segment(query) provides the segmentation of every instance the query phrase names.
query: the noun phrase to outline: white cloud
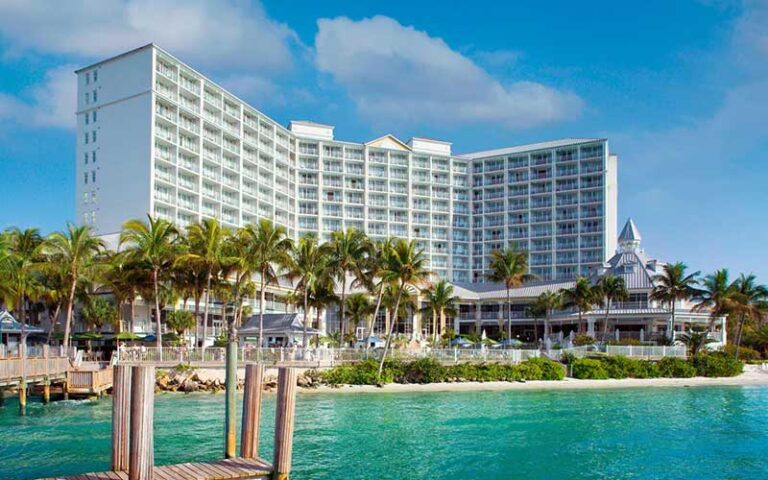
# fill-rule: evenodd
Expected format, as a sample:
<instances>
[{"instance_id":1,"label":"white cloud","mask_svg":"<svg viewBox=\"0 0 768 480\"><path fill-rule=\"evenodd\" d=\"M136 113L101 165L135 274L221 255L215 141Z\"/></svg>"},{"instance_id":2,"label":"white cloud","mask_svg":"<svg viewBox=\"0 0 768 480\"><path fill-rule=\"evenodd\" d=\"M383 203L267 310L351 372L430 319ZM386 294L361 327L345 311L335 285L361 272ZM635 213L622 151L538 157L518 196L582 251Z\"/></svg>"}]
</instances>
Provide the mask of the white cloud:
<instances>
[{"instance_id":1,"label":"white cloud","mask_svg":"<svg viewBox=\"0 0 768 480\"><path fill-rule=\"evenodd\" d=\"M83 0L62 2L50 1L2 0L0 4L0 35L6 39L10 52L20 54L30 51L99 59L153 42L199 65L240 69L256 69L274 72L289 69L292 64L292 48L300 44L295 32L287 26L268 17L260 2L245 2L238 0L223 0L212 2L201 0Z\"/></svg>"},{"instance_id":2,"label":"white cloud","mask_svg":"<svg viewBox=\"0 0 768 480\"><path fill-rule=\"evenodd\" d=\"M495 122L510 128L530 127L578 116L582 108L582 99L571 93L562 91L531 81L520 81L504 85L494 78L468 58L450 48L442 39L431 37L426 33L403 25L388 17L377 16L372 18L355 21L345 17L319 20L316 41L316 65L320 71L328 73L347 90L362 115L376 118L396 119L400 122L431 122L448 124L487 123Z\"/></svg>"},{"instance_id":3,"label":"white cloud","mask_svg":"<svg viewBox=\"0 0 768 480\"><path fill-rule=\"evenodd\" d=\"M47 71L43 81L31 87L18 97L0 93L0 120L11 120L21 124L42 127L74 128L75 124L76 94L76 78L72 71L76 68L72 65L66 65Z\"/></svg>"}]
</instances>

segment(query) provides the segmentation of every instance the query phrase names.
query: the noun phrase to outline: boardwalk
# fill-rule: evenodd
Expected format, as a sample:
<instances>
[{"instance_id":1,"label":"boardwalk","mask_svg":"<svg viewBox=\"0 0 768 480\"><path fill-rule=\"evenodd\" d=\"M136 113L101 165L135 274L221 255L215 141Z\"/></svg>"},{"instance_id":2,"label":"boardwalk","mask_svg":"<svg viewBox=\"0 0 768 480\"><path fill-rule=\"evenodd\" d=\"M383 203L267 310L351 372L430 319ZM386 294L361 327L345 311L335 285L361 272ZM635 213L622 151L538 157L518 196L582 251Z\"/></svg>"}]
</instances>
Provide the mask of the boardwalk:
<instances>
[{"instance_id":1,"label":"boardwalk","mask_svg":"<svg viewBox=\"0 0 768 480\"><path fill-rule=\"evenodd\" d=\"M261 459L234 458L212 462L196 462L154 467L153 472L155 480L208 480L231 479L266 479L271 477L273 467L267 462ZM128 480L128 472L104 472L83 474L69 477L50 477L44 480Z\"/></svg>"}]
</instances>

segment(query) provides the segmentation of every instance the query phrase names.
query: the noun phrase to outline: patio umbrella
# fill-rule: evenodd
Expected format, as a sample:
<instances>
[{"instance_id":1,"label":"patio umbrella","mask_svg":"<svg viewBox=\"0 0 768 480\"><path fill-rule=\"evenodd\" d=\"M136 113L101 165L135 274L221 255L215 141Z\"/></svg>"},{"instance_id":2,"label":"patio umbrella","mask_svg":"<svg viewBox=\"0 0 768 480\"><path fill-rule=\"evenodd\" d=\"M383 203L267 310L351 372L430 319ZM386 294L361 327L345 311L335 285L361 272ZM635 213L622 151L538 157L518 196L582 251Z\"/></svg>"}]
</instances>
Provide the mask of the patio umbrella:
<instances>
[{"instance_id":1,"label":"patio umbrella","mask_svg":"<svg viewBox=\"0 0 768 480\"><path fill-rule=\"evenodd\" d=\"M466 347L471 346L474 344L465 338L459 337L455 337L450 343L451 346Z\"/></svg>"}]
</instances>

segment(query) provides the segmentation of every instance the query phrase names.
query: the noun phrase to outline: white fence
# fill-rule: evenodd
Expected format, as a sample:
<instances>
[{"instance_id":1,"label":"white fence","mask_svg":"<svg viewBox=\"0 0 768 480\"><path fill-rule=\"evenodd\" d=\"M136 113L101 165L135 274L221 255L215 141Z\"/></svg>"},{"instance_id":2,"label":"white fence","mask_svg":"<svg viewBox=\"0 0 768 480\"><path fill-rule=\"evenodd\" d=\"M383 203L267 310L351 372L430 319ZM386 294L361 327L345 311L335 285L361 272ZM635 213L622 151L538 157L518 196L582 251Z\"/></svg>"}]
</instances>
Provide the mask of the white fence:
<instances>
[{"instance_id":1,"label":"white fence","mask_svg":"<svg viewBox=\"0 0 768 480\"><path fill-rule=\"evenodd\" d=\"M324 367L347 363L363 361L370 358L381 359L382 349L310 349L304 350L300 348L241 348L237 349L238 363L260 361L269 365L288 365L312 367ZM143 347L122 347L117 350L113 361L124 364L138 364L147 363L164 366L189 365L219 367L225 364L226 348L211 347L203 349L194 349L182 347L149 348ZM510 349L506 350L476 349L457 349L429 349L415 350L394 349L387 354L390 358L404 360L415 360L421 358L432 358L442 363L449 364L475 362L519 363L528 359L541 356L539 350Z\"/></svg>"},{"instance_id":2,"label":"white fence","mask_svg":"<svg viewBox=\"0 0 768 480\"><path fill-rule=\"evenodd\" d=\"M668 356L671 357L686 358L687 354L687 347L679 345L675 346L616 346L608 345L605 352L609 355L618 355L635 358L640 358L657 359Z\"/></svg>"}]
</instances>

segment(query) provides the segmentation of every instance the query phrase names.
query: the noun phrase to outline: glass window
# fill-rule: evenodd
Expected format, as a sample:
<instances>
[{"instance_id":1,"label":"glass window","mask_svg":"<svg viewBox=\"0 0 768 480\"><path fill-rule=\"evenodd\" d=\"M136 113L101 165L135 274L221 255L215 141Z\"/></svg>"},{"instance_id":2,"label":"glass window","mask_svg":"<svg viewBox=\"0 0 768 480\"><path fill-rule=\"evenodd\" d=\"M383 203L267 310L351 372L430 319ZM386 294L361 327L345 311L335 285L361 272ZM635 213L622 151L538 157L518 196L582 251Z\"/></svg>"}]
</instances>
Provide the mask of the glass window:
<instances>
[{"instance_id":1,"label":"glass window","mask_svg":"<svg viewBox=\"0 0 768 480\"><path fill-rule=\"evenodd\" d=\"M88 203L90 196L88 192L84 192L83 198L83 202L85 203Z\"/></svg>"},{"instance_id":2,"label":"glass window","mask_svg":"<svg viewBox=\"0 0 768 480\"><path fill-rule=\"evenodd\" d=\"M84 163L87 164L88 164L88 155L87 151L84 155Z\"/></svg>"},{"instance_id":3,"label":"glass window","mask_svg":"<svg viewBox=\"0 0 768 480\"><path fill-rule=\"evenodd\" d=\"M84 140L85 144L88 144L89 142L89 137L87 131L84 135Z\"/></svg>"},{"instance_id":4,"label":"glass window","mask_svg":"<svg viewBox=\"0 0 768 480\"><path fill-rule=\"evenodd\" d=\"M87 184L88 184L88 172L85 172L84 175L84 183Z\"/></svg>"},{"instance_id":5,"label":"glass window","mask_svg":"<svg viewBox=\"0 0 768 480\"><path fill-rule=\"evenodd\" d=\"M96 180L96 172L95 170L90 173L92 173L91 178L92 176L91 181L93 182L97 181Z\"/></svg>"},{"instance_id":6,"label":"glass window","mask_svg":"<svg viewBox=\"0 0 768 480\"><path fill-rule=\"evenodd\" d=\"M85 83L88 84L90 83L90 73L86 73L85 78Z\"/></svg>"},{"instance_id":7,"label":"glass window","mask_svg":"<svg viewBox=\"0 0 768 480\"><path fill-rule=\"evenodd\" d=\"M95 123L97 120L97 111L94 110L92 113L92 121Z\"/></svg>"},{"instance_id":8,"label":"glass window","mask_svg":"<svg viewBox=\"0 0 768 480\"><path fill-rule=\"evenodd\" d=\"M92 142L96 142L97 134L96 130L95 132L94 130L92 133Z\"/></svg>"},{"instance_id":9,"label":"glass window","mask_svg":"<svg viewBox=\"0 0 768 480\"><path fill-rule=\"evenodd\" d=\"M90 100L90 95L89 93L85 93L85 103L88 104Z\"/></svg>"},{"instance_id":10,"label":"glass window","mask_svg":"<svg viewBox=\"0 0 768 480\"><path fill-rule=\"evenodd\" d=\"M88 125L89 123L90 118L88 114L86 112L85 119L85 124Z\"/></svg>"},{"instance_id":11,"label":"glass window","mask_svg":"<svg viewBox=\"0 0 768 480\"><path fill-rule=\"evenodd\" d=\"M98 79L98 71L94 71L93 74L93 80L95 83Z\"/></svg>"},{"instance_id":12,"label":"glass window","mask_svg":"<svg viewBox=\"0 0 768 480\"><path fill-rule=\"evenodd\" d=\"M95 163L96 161L96 151L93 151L92 154L92 162Z\"/></svg>"},{"instance_id":13,"label":"glass window","mask_svg":"<svg viewBox=\"0 0 768 480\"><path fill-rule=\"evenodd\" d=\"M95 89L93 92L93 102L97 102L97 92Z\"/></svg>"}]
</instances>

